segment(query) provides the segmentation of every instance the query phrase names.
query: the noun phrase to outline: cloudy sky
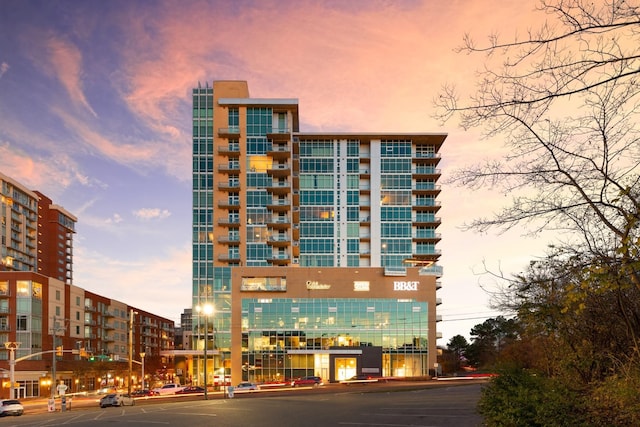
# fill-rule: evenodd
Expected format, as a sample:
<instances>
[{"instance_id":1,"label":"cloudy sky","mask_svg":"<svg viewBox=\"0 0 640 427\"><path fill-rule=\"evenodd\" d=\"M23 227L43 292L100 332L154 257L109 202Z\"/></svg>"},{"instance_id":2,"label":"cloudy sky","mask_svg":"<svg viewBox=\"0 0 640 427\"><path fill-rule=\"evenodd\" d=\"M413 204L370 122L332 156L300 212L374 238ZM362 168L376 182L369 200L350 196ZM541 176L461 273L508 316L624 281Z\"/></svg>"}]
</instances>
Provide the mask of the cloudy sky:
<instances>
[{"instance_id":1,"label":"cloudy sky","mask_svg":"<svg viewBox=\"0 0 640 427\"><path fill-rule=\"evenodd\" d=\"M485 57L455 53L466 32L483 44L496 31L506 39L523 34L545 16L535 12L536 0L497 0L490 2L475 0L272 0L199 1L187 0L0 0L0 171L34 190L39 190L79 218L75 240L74 284L179 322L180 314L191 302L191 89L214 80L247 80L252 98L298 98L302 132L445 132L449 134L442 151L443 181L454 168L500 154L501 142L481 140L477 133L461 131L453 121L443 127L432 118L434 98L444 83L454 83L463 91L472 88L475 70L482 68ZM489 308L489 296L480 287L492 285L491 277L480 275L484 264L507 274L520 272L528 261L543 254L546 241L524 237L524 230L481 235L460 229L466 221L497 211L508 199L489 188L476 192L444 185L441 197L443 289L439 290L442 346L455 334L469 335L471 327L498 313Z\"/></svg>"}]
</instances>

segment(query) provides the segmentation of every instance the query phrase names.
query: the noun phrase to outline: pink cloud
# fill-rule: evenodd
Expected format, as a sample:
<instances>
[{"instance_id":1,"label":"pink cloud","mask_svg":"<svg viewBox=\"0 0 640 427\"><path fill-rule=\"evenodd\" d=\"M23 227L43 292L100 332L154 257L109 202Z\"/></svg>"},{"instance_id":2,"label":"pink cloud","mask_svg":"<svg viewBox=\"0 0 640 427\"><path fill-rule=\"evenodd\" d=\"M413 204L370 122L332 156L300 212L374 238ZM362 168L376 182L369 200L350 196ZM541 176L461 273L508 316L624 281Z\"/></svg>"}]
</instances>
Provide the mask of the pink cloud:
<instances>
[{"instance_id":1,"label":"pink cloud","mask_svg":"<svg viewBox=\"0 0 640 427\"><path fill-rule=\"evenodd\" d=\"M84 94L82 86L82 55L80 51L76 46L69 42L60 38L54 37L50 37L47 41L47 50L49 54L48 58L54 73L66 90L73 102L82 106L94 116L98 116L89 104Z\"/></svg>"}]
</instances>

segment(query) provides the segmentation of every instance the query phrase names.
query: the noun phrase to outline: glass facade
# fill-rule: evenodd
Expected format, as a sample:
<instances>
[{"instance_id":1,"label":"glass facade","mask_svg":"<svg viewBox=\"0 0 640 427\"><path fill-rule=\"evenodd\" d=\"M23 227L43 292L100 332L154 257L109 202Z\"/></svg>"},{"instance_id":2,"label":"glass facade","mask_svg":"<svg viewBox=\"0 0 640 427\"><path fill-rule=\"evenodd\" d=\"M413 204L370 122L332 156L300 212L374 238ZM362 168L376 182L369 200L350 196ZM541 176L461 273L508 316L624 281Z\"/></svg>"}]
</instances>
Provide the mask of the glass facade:
<instances>
[{"instance_id":1,"label":"glass facade","mask_svg":"<svg viewBox=\"0 0 640 427\"><path fill-rule=\"evenodd\" d=\"M245 380L265 382L311 375L317 375L326 379L330 378L331 363L328 355L333 349L335 354L340 354L340 348L382 347L382 376L419 376L428 374L427 360L428 310L426 302L391 299L339 299L271 298L267 299L242 299L243 363ZM340 370L334 366L334 378L341 381Z\"/></svg>"}]
</instances>

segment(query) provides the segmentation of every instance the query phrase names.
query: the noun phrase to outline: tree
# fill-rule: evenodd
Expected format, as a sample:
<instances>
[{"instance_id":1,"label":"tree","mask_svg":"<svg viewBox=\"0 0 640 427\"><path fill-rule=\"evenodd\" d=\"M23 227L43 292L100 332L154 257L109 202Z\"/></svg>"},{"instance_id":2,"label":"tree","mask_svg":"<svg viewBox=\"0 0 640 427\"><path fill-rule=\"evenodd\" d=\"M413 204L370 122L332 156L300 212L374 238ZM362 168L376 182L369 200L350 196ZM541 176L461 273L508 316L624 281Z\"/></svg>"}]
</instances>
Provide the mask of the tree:
<instances>
[{"instance_id":1,"label":"tree","mask_svg":"<svg viewBox=\"0 0 640 427\"><path fill-rule=\"evenodd\" d=\"M471 331L471 336L472 342L467 348L466 353L467 357L472 365L479 368L488 368L493 366L498 359L501 352L512 342L518 337L518 327L516 319L507 319L503 316L499 316L495 318L488 319L481 324L474 326Z\"/></svg>"},{"instance_id":2,"label":"tree","mask_svg":"<svg viewBox=\"0 0 640 427\"><path fill-rule=\"evenodd\" d=\"M461 368L465 359L465 354L469 344L464 336L460 335L455 335L457 336L452 337L447 345L447 349L450 353L452 357L449 364L451 365L446 371L458 372Z\"/></svg>"},{"instance_id":3,"label":"tree","mask_svg":"<svg viewBox=\"0 0 640 427\"><path fill-rule=\"evenodd\" d=\"M640 90L640 8L627 0L611 0L600 3L582 0L542 0L538 9L555 19L555 24L545 24L536 31L530 31L525 39L502 42L497 35L491 35L489 45L478 47L469 35L460 51L485 56L489 62L479 76L474 94L462 101L452 86L445 87L435 102L438 108L437 117L445 121L457 116L463 128L481 127L486 137L502 137L508 150L506 158L460 169L453 176L450 182L475 188L491 186L513 196L512 202L493 217L475 219L468 227L483 230L493 227L506 230L518 225L529 225L531 232L554 230L568 232L564 245L567 253L588 252L601 259L601 264L612 265L640 289L640 277L636 260L640 251L640 191L638 171L640 167L640 140L638 131ZM500 65L494 66L496 57L501 59Z\"/></svg>"}]
</instances>

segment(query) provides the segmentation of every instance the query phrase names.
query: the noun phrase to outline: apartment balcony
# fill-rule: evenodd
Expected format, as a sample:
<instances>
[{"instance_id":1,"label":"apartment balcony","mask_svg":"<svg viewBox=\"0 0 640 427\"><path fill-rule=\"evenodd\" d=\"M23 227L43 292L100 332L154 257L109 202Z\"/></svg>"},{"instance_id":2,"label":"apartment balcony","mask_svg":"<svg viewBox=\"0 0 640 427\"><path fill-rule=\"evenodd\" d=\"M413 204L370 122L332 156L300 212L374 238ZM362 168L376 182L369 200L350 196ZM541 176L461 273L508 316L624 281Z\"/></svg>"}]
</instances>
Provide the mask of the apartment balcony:
<instances>
[{"instance_id":1,"label":"apartment balcony","mask_svg":"<svg viewBox=\"0 0 640 427\"><path fill-rule=\"evenodd\" d=\"M105 342L113 342L115 341L113 337L114 336L103 336L102 341Z\"/></svg>"},{"instance_id":2,"label":"apartment balcony","mask_svg":"<svg viewBox=\"0 0 640 427\"><path fill-rule=\"evenodd\" d=\"M426 266L420 268L419 273L420 275L435 276L438 278L443 276L443 267L439 265L435 265L434 263L430 263L430 265ZM441 281L436 281L436 290L442 287Z\"/></svg>"},{"instance_id":3,"label":"apartment balcony","mask_svg":"<svg viewBox=\"0 0 640 427\"><path fill-rule=\"evenodd\" d=\"M290 145L286 144L274 144L269 148L267 150L267 155L275 159L287 159L291 157L292 153Z\"/></svg>"},{"instance_id":4,"label":"apartment balcony","mask_svg":"<svg viewBox=\"0 0 640 427\"><path fill-rule=\"evenodd\" d=\"M104 329L107 330L113 330L115 329L114 325L107 323L106 322L103 326Z\"/></svg>"},{"instance_id":5,"label":"apartment balcony","mask_svg":"<svg viewBox=\"0 0 640 427\"><path fill-rule=\"evenodd\" d=\"M291 240L288 236L284 235L273 235L268 238L267 243L268 245L276 247L286 247L290 245Z\"/></svg>"},{"instance_id":6,"label":"apartment balcony","mask_svg":"<svg viewBox=\"0 0 640 427\"><path fill-rule=\"evenodd\" d=\"M418 200L413 204L412 209L415 211L422 211L435 212L439 211L441 207L441 201L429 200L430 201L424 200Z\"/></svg>"},{"instance_id":7,"label":"apartment balcony","mask_svg":"<svg viewBox=\"0 0 640 427\"><path fill-rule=\"evenodd\" d=\"M414 194L426 195L437 196L441 191L441 186L431 183L416 183L413 185L412 192Z\"/></svg>"},{"instance_id":8,"label":"apartment balcony","mask_svg":"<svg viewBox=\"0 0 640 427\"><path fill-rule=\"evenodd\" d=\"M267 261L274 265L288 265L291 261L291 256L288 254L274 254L271 258L267 258Z\"/></svg>"},{"instance_id":9,"label":"apartment balcony","mask_svg":"<svg viewBox=\"0 0 640 427\"><path fill-rule=\"evenodd\" d=\"M218 189L224 191L239 191L240 189L240 182L238 181L224 181L218 183Z\"/></svg>"},{"instance_id":10,"label":"apartment balcony","mask_svg":"<svg viewBox=\"0 0 640 427\"><path fill-rule=\"evenodd\" d=\"M441 239L441 235L440 233L428 232L423 232L419 233L415 233L412 237L413 242L423 242L436 243L440 241Z\"/></svg>"},{"instance_id":11,"label":"apartment balcony","mask_svg":"<svg viewBox=\"0 0 640 427\"><path fill-rule=\"evenodd\" d=\"M437 226L441 224L441 218L436 216L424 215L417 215L412 219L412 223L413 225L424 226Z\"/></svg>"},{"instance_id":12,"label":"apartment balcony","mask_svg":"<svg viewBox=\"0 0 640 427\"><path fill-rule=\"evenodd\" d=\"M218 243L227 244L236 244L240 242L240 237L238 236L221 236L217 238Z\"/></svg>"},{"instance_id":13,"label":"apartment balcony","mask_svg":"<svg viewBox=\"0 0 640 427\"><path fill-rule=\"evenodd\" d=\"M5 306L6 307L0 307L0 314L9 314L10 312L10 308Z\"/></svg>"},{"instance_id":14,"label":"apartment balcony","mask_svg":"<svg viewBox=\"0 0 640 427\"><path fill-rule=\"evenodd\" d=\"M290 210L291 208L291 201L287 199L276 199L267 204L267 208L273 211L282 212L286 212Z\"/></svg>"},{"instance_id":15,"label":"apartment balcony","mask_svg":"<svg viewBox=\"0 0 640 427\"><path fill-rule=\"evenodd\" d=\"M412 169L412 174L413 178L427 179L431 179L436 181L440 178L441 174L441 170L429 165L418 165Z\"/></svg>"},{"instance_id":16,"label":"apartment balcony","mask_svg":"<svg viewBox=\"0 0 640 427\"><path fill-rule=\"evenodd\" d=\"M5 332L11 331L11 326L10 328L9 324L1 324L0 327L0 331Z\"/></svg>"},{"instance_id":17,"label":"apartment balcony","mask_svg":"<svg viewBox=\"0 0 640 427\"><path fill-rule=\"evenodd\" d=\"M218 146L217 149L218 154L227 156L235 158L240 156L240 145L238 144L227 144L229 145L222 146Z\"/></svg>"},{"instance_id":18,"label":"apartment balcony","mask_svg":"<svg viewBox=\"0 0 640 427\"><path fill-rule=\"evenodd\" d=\"M96 321L92 319L85 319L84 321L84 325L93 326L95 326L96 325Z\"/></svg>"},{"instance_id":19,"label":"apartment balcony","mask_svg":"<svg viewBox=\"0 0 640 427\"><path fill-rule=\"evenodd\" d=\"M292 191L291 190L290 182L286 181L274 181L269 185L265 188L272 194L277 195L283 195L287 194Z\"/></svg>"},{"instance_id":20,"label":"apartment balcony","mask_svg":"<svg viewBox=\"0 0 640 427\"><path fill-rule=\"evenodd\" d=\"M239 138L240 136L240 129L237 127L228 127L226 128L219 128L218 131L218 136L221 138Z\"/></svg>"},{"instance_id":21,"label":"apartment balcony","mask_svg":"<svg viewBox=\"0 0 640 427\"><path fill-rule=\"evenodd\" d=\"M415 150L412 154L412 158L415 160L422 159L441 159L441 155L440 153L432 152L415 152Z\"/></svg>"},{"instance_id":22,"label":"apartment balcony","mask_svg":"<svg viewBox=\"0 0 640 427\"><path fill-rule=\"evenodd\" d=\"M291 137L291 129L286 127L274 127L269 131L267 131L267 138L273 141L288 141Z\"/></svg>"},{"instance_id":23,"label":"apartment balcony","mask_svg":"<svg viewBox=\"0 0 640 427\"><path fill-rule=\"evenodd\" d=\"M435 250L430 253L413 253L411 258L404 261L409 265L420 267L427 267L431 266L436 262L437 262L441 255L441 250Z\"/></svg>"},{"instance_id":24,"label":"apartment balcony","mask_svg":"<svg viewBox=\"0 0 640 427\"><path fill-rule=\"evenodd\" d=\"M10 290L8 289L0 289L0 298L10 298L11 296Z\"/></svg>"},{"instance_id":25,"label":"apartment balcony","mask_svg":"<svg viewBox=\"0 0 640 427\"><path fill-rule=\"evenodd\" d=\"M278 229L282 230L287 229L291 226L291 220L287 217L275 217L277 218L272 218L267 221L267 226L274 229Z\"/></svg>"},{"instance_id":26,"label":"apartment balcony","mask_svg":"<svg viewBox=\"0 0 640 427\"><path fill-rule=\"evenodd\" d=\"M242 260L241 259L239 254L222 254L217 257L218 261L227 262L239 262Z\"/></svg>"},{"instance_id":27,"label":"apartment balcony","mask_svg":"<svg viewBox=\"0 0 640 427\"><path fill-rule=\"evenodd\" d=\"M240 173L240 165L238 164L220 164L217 168L219 172L224 173L232 173L236 174Z\"/></svg>"},{"instance_id":28,"label":"apartment balcony","mask_svg":"<svg viewBox=\"0 0 640 427\"><path fill-rule=\"evenodd\" d=\"M104 310L102 314L104 317L111 318L115 317L115 315L112 311L108 310Z\"/></svg>"},{"instance_id":29,"label":"apartment balcony","mask_svg":"<svg viewBox=\"0 0 640 427\"><path fill-rule=\"evenodd\" d=\"M442 303L442 299L440 298L436 298L436 305L441 305Z\"/></svg>"},{"instance_id":30,"label":"apartment balcony","mask_svg":"<svg viewBox=\"0 0 640 427\"><path fill-rule=\"evenodd\" d=\"M222 209L238 209L240 206L240 201L238 200L230 200L226 199L228 200L219 200L217 206Z\"/></svg>"},{"instance_id":31,"label":"apartment balcony","mask_svg":"<svg viewBox=\"0 0 640 427\"><path fill-rule=\"evenodd\" d=\"M269 167L267 170L267 174L271 176L278 177L285 177L290 175L291 173L291 168L289 164L285 163L281 163L279 164L273 164L270 169Z\"/></svg>"},{"instance_id":32,"label":"apartment balcony","mask_svg":"<svg viewBox=\"0 0 640 427\"><path fill-rule=\"evenodd\" d=\"M227 218L223 218L218 220L218 225L228 227L237 228L240 226L240 222L239 218L235 218L231 219Z\"/></svg>"}]
</instances>

